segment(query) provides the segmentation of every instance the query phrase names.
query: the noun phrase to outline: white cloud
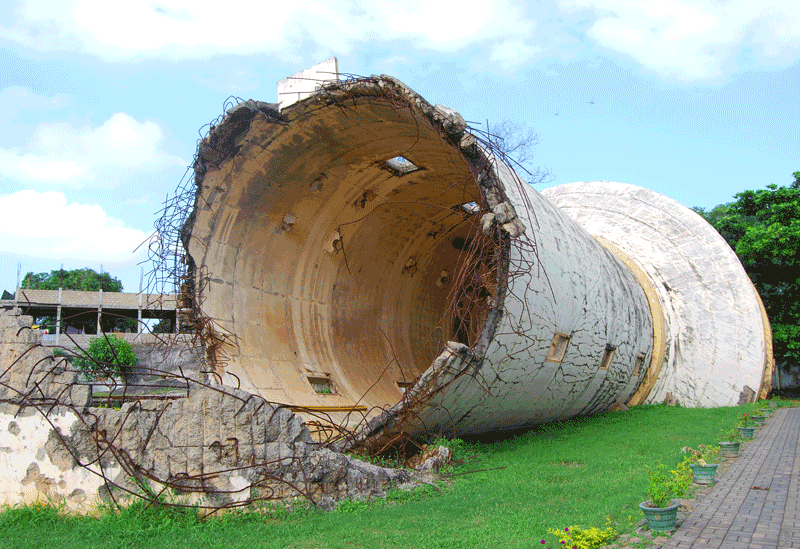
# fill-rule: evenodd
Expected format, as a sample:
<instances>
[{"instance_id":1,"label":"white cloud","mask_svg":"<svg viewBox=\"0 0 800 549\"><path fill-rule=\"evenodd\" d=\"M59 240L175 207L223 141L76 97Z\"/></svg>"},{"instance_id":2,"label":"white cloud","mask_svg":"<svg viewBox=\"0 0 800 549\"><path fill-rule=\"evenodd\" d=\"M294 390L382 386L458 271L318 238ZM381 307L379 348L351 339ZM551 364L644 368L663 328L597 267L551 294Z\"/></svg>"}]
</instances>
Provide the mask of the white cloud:
<instances>
[{"instance_id":1,"label":"white cloud","mask_svg":"<svg viewBox=\"0 0 800 549\"><path fill-rule=\"evenodd\" d=\"M403 0L392 2L360 2L356 0L313 0L306 2L263 2L234 5L205 0L178 0L110 2L106 0L25 0L14 10L12 23L0 27L0 37L43 51L81 51L112 61L134 58L200 59L219 54L271 54L286 60L296 60L299 43L309 40L333 54L348 54L358 41L407 39L422 48L451 52L463 47L489 41L496 58L510 62L508 43L519 44L532 36L535 26L519 3L508 0L443 0L439 1ZM517 49L517 57L534 54L535 48Z\"/></svg>"},{"instance_id":2,"label":"white cloud","mask_svg":"<svg viewBox=\"0 0 800 549\"><path fill-rule=\"evenodd\" d=\"M36 127L26 147L0 148L0 174L22 181L78 186L109 188L116 186L131 173L153 173L169 167L186 166L186 161L162 151L164 136L160 127L152 122L140 123L125 113L115 113L99 127L84 126L77 128L64 122L42 123Z\"/></svg>"},{"instance_id":3,"label":"white cloud","mask_svg":"<svg viewBox=\"0 0 800 549\"><path fill-rule=\"evenodd\" d=\"M34 93L30 89L19 86L11 86L0 90L0 120L7 120L18 118L23 110L38 113L60 109L70 105L73 102L69 96L62 94L58 94L48 97Z\"/></svg>"},{"instance_id":4,"label":"white cloud","mask_svg":"<svg viewBox=\"0 0 800 549\"><path fill-rule=\"evenodd\" d=\"M644 66L668 78L689 81L717 78L737 67L737 57L743 48L754 48L760 62L788 65L796 60L800 51L800 2L787 2L777 3L772 0L658 0L556 0L563 12L572 13L589 9L595 12L597 19L586 34L599 45L628 55Z\"/></svg>"},{"instance_id":5,"label":"white cloud","mask_svg":"<svg viewBox=\"0 0 800 549\"><path fill-rule=\"evenodd\" d=\"M402 40L427 51L451 53L477 47L485 50L488 59L506 69L514 69L547 50L561 55L564 29L545 22L560 19L545 5L502 0L465 0L370 2L362 0L311 0L304 2L261 2L242 5L205 0L130 0L122 3L103 0L20 0L0 27L0 37L37 50L82 52L110 61L150 58L176 60L208 58L217 55L270 55L285 61L300 62L298 51L309 51L308 44L317 55L350 54L360 42ZM597 18L586 33L596 44L627 55L665 77L688 81L716 78L736 69L742 49L753 49L757 63L787 65L795 61L800 51L800 2L762 0L552 0L564 14L592 10Z\"/></svg>"},{"instance_id":6,"label":"white cloud","mask_svg":"<svg viewBox=\"0 0 800 549\"><path fill-rule=\"evenodd\" d=\"M128 226L122 221L108 216L100 206L75 203L68 203L64 193L53 191L41 193L31 190L24 190L10 195L0 195L0 211L5 212L0 218L0 248L5 252L55 259L78 258L89 260L125 261L135 257L144 258L146 252L141 248L135 256L131 253L149 236L142 231Z\"/></svg>"}]
</instances>

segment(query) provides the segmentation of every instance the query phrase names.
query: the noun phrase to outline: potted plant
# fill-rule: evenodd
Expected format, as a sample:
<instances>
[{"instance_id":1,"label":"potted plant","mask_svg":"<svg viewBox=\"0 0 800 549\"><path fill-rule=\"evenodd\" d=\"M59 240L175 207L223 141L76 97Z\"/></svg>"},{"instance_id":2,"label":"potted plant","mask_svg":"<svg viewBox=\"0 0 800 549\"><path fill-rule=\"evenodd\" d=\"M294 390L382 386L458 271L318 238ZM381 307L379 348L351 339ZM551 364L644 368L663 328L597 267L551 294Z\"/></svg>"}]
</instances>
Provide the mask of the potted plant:
<instances>
[{"instance_id":1,"label":"potted plant","mask_svg":"<svg viewBox=\"0 0 800 549\"><path fill-rule=\"evenodd\" d=\"M688 455L689 468L692 470L693 482L698 484L705 485L712 484L715 480L715 476L718 465L716 462L721 449L717 446L704 445L700 444L697 450L687 447L685 447L681 450Z\"/></svg>"},{"instance_id":2,"label":"potted plant","mask_svg":"<svg viewBox=\"0 0 800 549\"><path fill-rule=\"evenodd\" d=\"M758 415L762 415L767 418L773 414L774 410L767 401L762 400L757 404L756 408L756 412Z\"/></svg>"},{"instance_id":3,"label":"potted plant","mask_svg":"<svg viewBox=\"0 0 800 549\"><path fill-rule=\"evenodd\" d=\"M751 419L751 415L745 412L740 419L738 429L743 439L752 439L756 427L750 426L748 428L748 424Z\"/></svg>"},{"instance_id":4,"label":"potted plant","mask_svg":"<svg viewBox=\"0 0 800 549\"><path fill-rule=\"evenodd\" d=\"M739 453L742 437L739 431L735 429L730 429L729 431L725 431L720 435L718 444L720 448L721 456L728 458L737 458Z\"/></svg>"},{"instance_id":5,"label":"potted plant","mask_svg":"<svg viewBox=\"0 0 800 549\"><path fill-rule=\"evenodd\" d=\"M659 462L656 468L648 470L648 493L650 500L639 504L644 514L650 528L654 531L667 531L675 528L677 517L677 511L680 505L671 499L675 497L682 497L690 485L691 481L680 469L668 471L665 465Z\"/></svg>"}]
</instances>

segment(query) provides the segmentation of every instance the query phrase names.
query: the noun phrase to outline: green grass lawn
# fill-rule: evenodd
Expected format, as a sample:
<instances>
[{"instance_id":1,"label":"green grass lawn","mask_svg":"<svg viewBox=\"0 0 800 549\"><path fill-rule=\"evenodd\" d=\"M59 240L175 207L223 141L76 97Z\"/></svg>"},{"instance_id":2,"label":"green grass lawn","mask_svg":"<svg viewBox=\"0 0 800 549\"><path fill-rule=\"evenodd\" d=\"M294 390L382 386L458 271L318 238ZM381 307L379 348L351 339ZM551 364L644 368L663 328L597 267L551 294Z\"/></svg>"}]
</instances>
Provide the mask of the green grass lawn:
<instances>
[{"instance_id":1,"label":"green grass lawn","mask_svg":"<svg viewBox=\"0 0 800 549\"><path fill-rule=\"evenodd\" d=\"M451 475L481 468L494 470L453 476L451 482L438 488L392 493L387 500L373 503L347 502L331 513L304 510L292 513L278 512L271 517L250 513L231 513L202 521L194 512L134 507L119 513L105 513L99 518L65 516L46 506L7 509L0 514L0 547L68 549L111 548L332 548L527 548L559 545L546 529L575 525L605 527L609 518L619 531L629 529L643 517L637 503L646 500L647 468L660 461L672 468L683 458L679 448L715 442L720 430L732 428L741 414L753 406L700 409L658 406L638 406L626 411L546 424L524 433L468 441L458 447L455 458L469 458L466 463L451 468Z\"/></svg>"}]
</instances>

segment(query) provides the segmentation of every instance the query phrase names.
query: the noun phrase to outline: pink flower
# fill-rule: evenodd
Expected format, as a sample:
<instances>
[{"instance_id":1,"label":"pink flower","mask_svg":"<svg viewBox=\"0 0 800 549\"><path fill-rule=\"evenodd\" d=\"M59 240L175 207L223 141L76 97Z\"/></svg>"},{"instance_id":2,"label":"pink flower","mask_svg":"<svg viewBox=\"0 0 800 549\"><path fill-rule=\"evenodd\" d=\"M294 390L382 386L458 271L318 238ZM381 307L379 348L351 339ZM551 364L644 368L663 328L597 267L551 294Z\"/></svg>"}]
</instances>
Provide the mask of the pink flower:
<instances>
[{"instance_id":1,"label":"pink flower","mask_svg":"<svg viewBox=\"0 0 800 549\"><path fill-rule=\"evenodd\" d=\"M569 532L569 528L565 528L564 530L565 532Z\"/></svg>"},{"instance_id":2,"label":"pink flower","mask_svg":"<svg viewBox=\"0 0 800 549\"><path fill-rule=\"evenodd\" d=\"M541 540L541 544L545 544L545 540Z\"/></svg>"}]
</instances>

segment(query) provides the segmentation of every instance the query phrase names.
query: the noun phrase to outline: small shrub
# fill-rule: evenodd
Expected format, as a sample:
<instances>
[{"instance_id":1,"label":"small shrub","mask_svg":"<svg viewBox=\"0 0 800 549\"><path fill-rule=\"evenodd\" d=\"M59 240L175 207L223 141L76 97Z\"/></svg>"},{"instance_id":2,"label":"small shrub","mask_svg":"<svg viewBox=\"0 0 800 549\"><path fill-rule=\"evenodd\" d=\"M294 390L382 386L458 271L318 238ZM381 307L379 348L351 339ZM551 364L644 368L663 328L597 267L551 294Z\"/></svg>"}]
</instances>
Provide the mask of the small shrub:
<instances>
[{"instance_id":1,"label":"small shrub","mask_svg":"<svg viewBox=\"0 0 800 549\"><path fill-rule=\"evenodd\" d=\"M717 463L720 453L720 449L718 445L704 445L699 445L697 451L689 447L684 447L680 450L689 455L683 460L689 463L696 463L702 466L711 463Z\"/></svg>"},{"instance_id":2,"label":"small shrub","mask_svg":"<svg viewBox=\"0 0 800 549\"><path fill-rule=\"evenodd\" d=\"M751 419L751 414L747 413L743 413L739 421L739 427L746 428L748 425L748 423Z\"/></svg>"},{"instance_id":3,"label":"small shrub","mask_svg":"<svg viewBox=\"0 0 800 549\"><path fill-rule=\"evenodd\" d=\"M692 476L686 460L679 465L677 469L668 471L665 465L659 462L655 469L648 470L648 493L654 506L658 508L668 507L672 498L679 498L683 496L691 485L692 481Z\"/></svg>"},{"instance_id":4,"label":"small shrub","mask_svg":"<svg viewBox=\"0 0 800 549\"><path fill-rule=\"evenodd\" d=\"M70 352L63 348L57 347L53 349L53 357L57 362L61 359L65 360L68 364L74 364L74 354Z\"/></svg>"},{"instance_id":5,"label":"small shrub","mask_svg":"<svg viewBox=\"0 0 800 549\"><path fill-rule=\"evenodd\" d=\"M718 442L742 442L742 437L740 432L736 429L723 429L718 437Z\"/></svg>"},{"instance_id":6,"label":"small shrub","mask_svg":"<svg viewBox=\"0 0 800 549\"><path fill-rule=\"evenodd\" d=\"M548 532L558 537L560 542L561 547L576 549L596 549L606 545L618 534L611 525L604 529L594 527L586 529L582 529L577 526L573 526L560 530L548 529ZM543 545L545 540L542 540Z\"/></svg>"},{"instance_id":7,"label":"small shrub","mask_svg":"<svg viewBox=\"0 0 800 549\"><path fill-rule=\"evenodd\" d=\"M83 357L75 359L76 366L90 379L106 376L126 376L137 362L137 357L130 343L113 335L107 335L92 340Z\"/></svg>"}]
</instances>

